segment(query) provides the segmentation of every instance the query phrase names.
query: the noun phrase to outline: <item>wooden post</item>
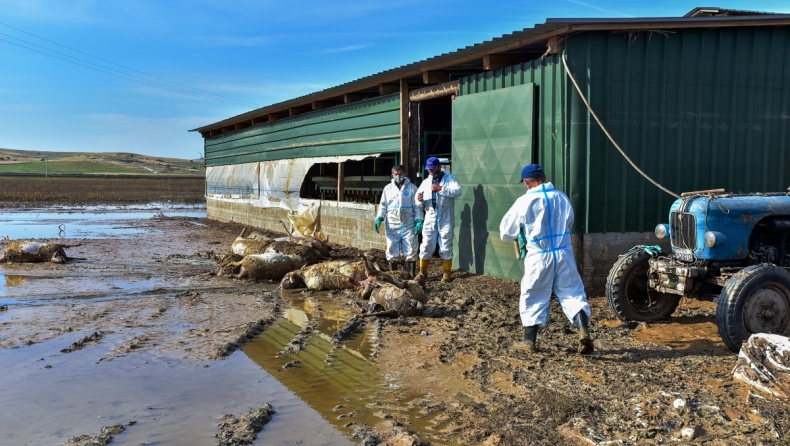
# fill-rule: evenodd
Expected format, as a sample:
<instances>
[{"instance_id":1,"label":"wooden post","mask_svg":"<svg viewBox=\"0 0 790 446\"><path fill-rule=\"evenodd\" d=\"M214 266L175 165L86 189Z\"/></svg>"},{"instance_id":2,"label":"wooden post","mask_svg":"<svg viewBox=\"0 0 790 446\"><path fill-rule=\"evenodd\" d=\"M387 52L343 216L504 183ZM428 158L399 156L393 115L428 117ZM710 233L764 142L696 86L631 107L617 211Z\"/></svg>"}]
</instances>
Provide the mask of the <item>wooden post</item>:
<instances>
[{"instance_id":1,"label":"wooden post","mask_svg":"<svg viewBox=\"0 0 790 446\"><path fill-rule=\"evenodd\" d=\"M409 112L410 106L408 81L405 79L400 79L400 110L401 114L400 119L400 140L401 144L400 153L400 164L404 165L406 170L405 175L410 176L409 165Z\"/></svg>"},{"instance_id":2,"label":"wooden post","mask_svg":"<svg viewBox=\"0 0 790 446\"><path fill-rule=\"evenodd\" d=\"M337 201L340 202L344 201L344 163L341 161L338 165L338 170L337 193Z\"/></svg>"},{"instance_id":3,"label":"wooden post","mask_svg":"<svg viewBox=\"0 0 790 446\"><path fill-rule=\"evenodd\" d=\"M408 159L403 160L402 165L403 163L407 170L411 174L409 177L418 187L421 181L421 174L422 170L420 165L421 161L419 158L421 154L420 139L420 131L419 127L420 119L419 113L421 112L418 102L410 101L409 107L410 109L410 121L408 139Z\"/></svg>"}]
</instances>

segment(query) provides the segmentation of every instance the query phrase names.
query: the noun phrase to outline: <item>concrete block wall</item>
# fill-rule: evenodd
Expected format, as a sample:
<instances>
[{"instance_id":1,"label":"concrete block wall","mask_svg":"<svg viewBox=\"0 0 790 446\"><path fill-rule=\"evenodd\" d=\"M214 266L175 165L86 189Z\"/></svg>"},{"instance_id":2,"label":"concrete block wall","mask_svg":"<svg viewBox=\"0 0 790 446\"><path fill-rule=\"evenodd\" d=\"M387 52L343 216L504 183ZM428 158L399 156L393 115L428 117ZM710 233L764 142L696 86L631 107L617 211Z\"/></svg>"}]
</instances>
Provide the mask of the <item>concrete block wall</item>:
<instances>
[{"instance_id":1,"label":"concrete block wall","mask_svg":"<svg viewBox=\"0 0 790 446\"><path fill-rule=\"evenodd\" d=\"M330 201L321 201L321 208L320 215L322 232L329 238L330 243L364 249L376 248L385 249L386 243L383 233L377 234L373 229L373 224L376 217L377 206L372 204L364 204ZM283 219L287 224L289 211L281 208L261 208L250 204L234 203L207 198L207 215L210 219L226 222L232 221L252 227L262 229L281 232L283 227L278 221Z\"/></svg>"},{"instance_id":2,"label":"concrete block wall","mask_svg":"<svg viewBox=\"0 0 790 446\"><path fill-rule=\"evenodd\" d=\"M572 234L572 241L577 264L589 297L604 296L606 279L611 268L621 255L637 245L661 245L666 252L670 252L669 239L658 240L652 232L632 232L628 233L610 233ZM333 201L321 201L321 230L328 236L331 243L363 249L377 248L385 249L386 243L384 235L375 233L373 229L377 206L372 204L340 203ZM260 208L249 204L233 203L207 198L207 210L208 218L220 221L231 221L257 228L275 231L283 231L279 220L287 221L289 211L279 208Z\"/></svg>"},{"instance_id":3,"label":"concrete block wall","mask_svg":"<svg viewBox=\"0 0 790 446\"><path fill-rule=\"evenodd\" d=\"M633 247L639 245L660 245L666 253L671 252L670 242L668 238L661 240L657 238L653 232L631 232L627 233L608 233L574 234L573 238L574 252L587 294L591 297L605 295L605 286L608 274L614 264L620 256L626 253Z\"/></svg>"}]
</instances>

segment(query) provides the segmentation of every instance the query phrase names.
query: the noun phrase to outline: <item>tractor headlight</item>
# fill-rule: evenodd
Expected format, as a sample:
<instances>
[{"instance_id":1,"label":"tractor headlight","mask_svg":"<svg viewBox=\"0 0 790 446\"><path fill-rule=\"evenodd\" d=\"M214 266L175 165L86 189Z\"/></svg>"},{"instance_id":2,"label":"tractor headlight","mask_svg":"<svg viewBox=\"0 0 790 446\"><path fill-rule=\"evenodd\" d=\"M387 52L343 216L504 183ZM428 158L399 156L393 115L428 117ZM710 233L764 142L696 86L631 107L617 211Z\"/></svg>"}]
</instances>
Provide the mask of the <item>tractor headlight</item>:
<instances>
[{"instance_id":1,"label":"tractor headlight","mask_svg":"<svg viewBox=\"0 0 790 446\"><path fill-rule=\"evenodd\" d=\"M669 228L667 224L658 224L655 229L655 234L657 238L662 239L666 238L668 236L669 232Z\"/></svg>"},{"instance_id":2,"label":"tractor headlight","mask_svg":"<svg viewBox=\"0 0 790 446\"><path fill-rule=\"evenodd\" d=\"M726 242L726 236L720 232L714 231L709 231L704 234L704 239L705 245L711 248L717 246L721 245Z\"/></svg>"}]
</instances>

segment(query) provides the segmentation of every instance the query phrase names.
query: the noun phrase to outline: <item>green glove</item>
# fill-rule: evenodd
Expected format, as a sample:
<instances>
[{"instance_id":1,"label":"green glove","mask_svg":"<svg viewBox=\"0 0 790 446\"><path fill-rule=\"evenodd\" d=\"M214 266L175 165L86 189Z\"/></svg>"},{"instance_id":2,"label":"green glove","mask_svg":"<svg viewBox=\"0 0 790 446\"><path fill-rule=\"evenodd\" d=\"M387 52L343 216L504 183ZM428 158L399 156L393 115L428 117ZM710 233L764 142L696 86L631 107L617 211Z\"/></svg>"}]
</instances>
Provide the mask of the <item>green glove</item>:
<instances>
[{"instance_id":1,"label":"green glove","mask_svg":"<svg viewBox=\"0 0 790 446\"><path fill-rule=\"evenodd\" d=\"M423 219L417 219L416 221L415 232L419 234L420 233L422 232L423 226Z\"/></svg>"},{"instance_id":2,"label":"green glove","mask_svg":"<svg viewBox=\"0 0 790 446\"><path fill-rule=\"evenodd\" d=\"M381 224L384 220L384 218L382 217L377 217L374 224L374 228L375 232L379 233L379 229Z\"/></svg>"},{"instance_id":3,"label":"green glove","mask_svg":"<svg viewBox=\"0 0 790 446\"><path fill-rule=\"evenodd\" d=\"M523 225L520 225L520 228L518 236L518 244L521 257L522 260L526 258L527 252L527 239L524 230L525 230Z\"/></svg>"}]
</instances>

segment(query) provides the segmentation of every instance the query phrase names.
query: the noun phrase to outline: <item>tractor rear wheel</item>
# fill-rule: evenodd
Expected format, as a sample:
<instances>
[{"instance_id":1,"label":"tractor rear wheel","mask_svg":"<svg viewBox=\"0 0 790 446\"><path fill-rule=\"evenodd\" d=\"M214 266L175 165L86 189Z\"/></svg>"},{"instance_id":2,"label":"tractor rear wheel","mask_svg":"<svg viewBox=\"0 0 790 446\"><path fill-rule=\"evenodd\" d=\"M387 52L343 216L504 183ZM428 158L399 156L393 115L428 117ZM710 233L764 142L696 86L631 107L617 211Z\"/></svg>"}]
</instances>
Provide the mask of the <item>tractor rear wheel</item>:
<instances>
[{"instance_id":1,"label":"tractor rear wheel","mask_svg":"<svg viewBox=\"0 0 790 446\"><path fill-rule=\"evenodd\" d=\"M752 333L769 333L790 336L790 274L782 268L769 264L748 266L737 273L728 280L722 290L717 304L716 319L719 333L726 345L733 351L739 351L743 342L747 340Z\"/></svg>"},{"instance_id":2,"label":"tractor rear wheel","mask_svg":"<svg viewBox=\"0 0 790 446\"><path fill-rule=\"evenodd\" d=\"M606 293L609 306L612 311L619 319L627 321L654 321L669 317L676 309L680 301L680 296L666 293L659 293L648 288L648 271L651 255L643 249L637 248L621 257L614 265L610 271L606 285Z\"/></svg>"}]
</instances>

